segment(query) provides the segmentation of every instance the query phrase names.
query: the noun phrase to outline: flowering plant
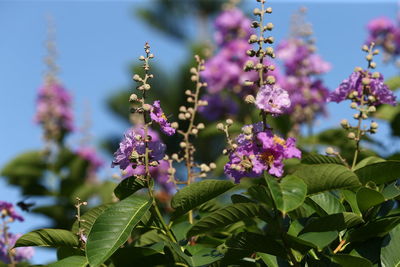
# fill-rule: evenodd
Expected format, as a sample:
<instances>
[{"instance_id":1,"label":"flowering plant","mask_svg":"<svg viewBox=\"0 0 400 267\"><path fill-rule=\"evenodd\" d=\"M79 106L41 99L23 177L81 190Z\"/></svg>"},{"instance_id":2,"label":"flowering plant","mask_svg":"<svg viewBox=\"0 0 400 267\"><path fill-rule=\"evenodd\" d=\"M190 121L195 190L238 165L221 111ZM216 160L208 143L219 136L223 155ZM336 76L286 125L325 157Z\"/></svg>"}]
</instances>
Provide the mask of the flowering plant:
<instances>
[{"instance_id":1,"label":"flowering plant","mask_svg":"<svg viewBox=\"0 0 400 267\"><path fill-rule=\"evenodd\" d=\"M39 229L18 237L9 234L5 226L0 241L3 261L14 265L30 257L30 246L57 248L57 261L49 266L326 266L397 266L400 262L397 252L400 234L399 196L400 161L398 154L385 158L367 147L373 143L371 136L378 131L377 119L384 108L397 105L396 97L381 73L372 71L378 66L373 57L379 54L374 41L362 47L367 63L366 69L358 67L331 92L325 87L322 76L332 67L317 52L310 28L297 18L290 37L280 42L275 51L272 45L276 40L270 34L275 25L266 21L273 8L266 6L266 0L257 0L260 6L252 10L256 20L252 21L237 7L227 4L215 21L216 33L214 37L218 49L206 59L196 54L192 67L188 70L191 87L186 87L176 113L168 111L168 101L150 99L158 93L154 86L158 77L153 71L153 55L149 42L144 45L144 55L139 57L140 71L133 75L135 89L125 100L129 105L131 126L121 134L110 165L118 172L118 183L98 181L96 173L103 163L92 148L85 146L70 150L65 143L65 136L72 132L71 98L52 72L47 76L45 88L40 90L36 120L44 129L46 149L17 157L6 166L1 173L13 184L19 184L27 195L41 195L34 190L43 190L57 200L64 214L55 217L54 228ZM326 102L342 102L351 101L349 108L356 110L354 124L345 119L340 122L340 128L306 136L302 134L303 125L311 128L318 115L326 115ZM22 220L9 203L0 203L4 220ZM57 177L60 186L42 186L49 173ZM374 38L380 38L381 31L370 26ZM21 184L25 174L32 179L31 185ZM102 204L93 206L93 198L100 196ZM44 207L37 207L37 211L45 214Z\"/></svg>"}]
</instances>

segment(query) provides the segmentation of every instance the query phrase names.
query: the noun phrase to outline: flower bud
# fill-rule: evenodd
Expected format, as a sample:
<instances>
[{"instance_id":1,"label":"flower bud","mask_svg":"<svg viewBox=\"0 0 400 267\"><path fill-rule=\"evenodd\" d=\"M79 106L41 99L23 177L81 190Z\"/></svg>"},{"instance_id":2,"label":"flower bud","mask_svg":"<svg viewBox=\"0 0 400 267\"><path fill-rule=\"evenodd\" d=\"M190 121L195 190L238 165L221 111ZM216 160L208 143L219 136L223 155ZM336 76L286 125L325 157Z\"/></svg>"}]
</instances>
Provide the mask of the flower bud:
<instances>
[{"instance_id":1,"label":"flower bud","mask_svg":"<svg viewBox=\"0 0 400 267\"><path fill-rule=\"evenodd\" d=\"M252 34L249 39L249 43L251 44L257 42L258 38L257 35L253 34Z\"/></svg>"},{"instance_id":2,"label":"flower bud","mask_svg":"<svg viewBox=\"0 0 400 267\"><path fill-rule=\"evenodd\" d=\"M246 126L243 128L243 133L247 135L251 135L252 133L252 127Z\"/></svg>"},{"instance_id":3,"label":"flower bud","mask_svg":"<svg viewBox=\"0 0 400 267\"><path fill-rule=\"evenodd\" d=\"M213 162L209 164L209 166L211 169L215 169L217 167L215 163L214 164Z\"/></svg>"},{"instance_id":4,"label":"flower bud","mask_svg":"<svg viewBox=\"0 0 400 267\"><path fill-rule=\"evenodd\" d=\"M224 125L222 123L218 123L216 127L218 128L216 129L223 131L224 129Z\"/></svg>"},{"instance_id":5,"label":"flower bud","mask_svg":"<svg viewBox=\"0 0 400 267\"><path fill-rule=\"evenodd\" d=\"M145 111L150 111L152 108L153 107L149 104L145 104L144 103L143 108Z\"/></svg>"},{"instance_id":6,"label":"flower bud","mask_svg":"<svg viewBox=\"0 0 400 267\"><path fill-rule=\"evenodd\" d=\"M375 122L371 122L370 128L373 129L377 129L379 125L377 125L379 124Z\"/></svg>"},{"instance_id":7,"label":"flower bud","mask_svg":"<svg viewBox=\"0 0 400 267\"><path fill-rule=\"evenodd\" d=\"M353 116L354 119L359 119L360 115L359 113L355 113Z\"/></svg>"},{"instance_id":8,"label":"flower bud","mask_svg":"<svg viewBox=\"0 0 400 267\"><path fill-rule=\"evenodd\" d=\"M171 156L173 160L177 161L178 159L179 161L179 158L178 154L174 153L175 154L171 154L173 155Z\"/></svg>"},{"instance_id":9,"label":"flower bud","mask_svg":"<svg viewBox=\"0 0 400 267\"><path fill-rule=\"evenodd\" d=\"M179 128L179 124L176 122L172 122L171 125L172 128L177 129Z\"/></svg>"},{"instance_id":10,"label":"flower bud","mask_svg":"<svg viewBox=\"0 0 400 267\"><path fill-rule=\"evenodd\" d=\"M193 67L190 69L190 73L193 74L197 74L197 69Z\"/></svg>"},{"instance_id":11,"label":"flower bud","mask_svg":"<svg viewBox=\"0 0 400 267\"><path fill-rule=\"evenodd\" d=\"M265 10L265 13L270 13L268 14L272 13L272 9L273 8L269 7Z\"/></svg>"},{"instance_id":12,"label":"flower bud","mask_svg":"<svg viewBox=\"0 0 400 267\"><path fill-rule=\"evenodd\" d=\"M372 75L372 77L376 79L379 78L380 78L381 74L378 72L374 72Z\"/></svg>"},{"instance_id":13,"label":"flower bud","mask_svg":"<svg viewBox=\"0 0 400 267\"><path fill-rule=\"evenodd\" d=\"M227 119L226 122L228 126L229 124L229 126L233 124L233 120L231 119Z\"/></svg>"},{"instance_id":14,"label":"flower bud","mask_svg":"<svg viewBox=\"0 0 400 267\"><path fill-rule=\"evenodd\" d=\"M198 133L198 129L194 128L194 130L193 128L191 132L193 135L197 135Z\"/></svg>"},{"instance_id":15,"label":"flower bud","mask_svg":"<svg viewBox=\"0 0 400 267\"><path fill-rule=\"evenodd\" d=\"M326 153L326 154L330 155L334 155L335 153L334 149L331 147L327 147L325 151Z\"/></svg>"},{"instance_id":16,"label":"flower bud","mask_svg":"<svg viewBox=\"0 0 400 267\"><path fill-rule=\"evenodd\" d=\"M203 123L199 123L197 126L198 129L201 130L205 128L205 125Z\"/></svg>"},{"instance_id":17,"label":"flower bud","mask_svg":"<svg viewBox=\"0 0 400 267\"><path fill-rule=\"evenodd\" d=\"M362 84L365 85L369 85L371 81L370 80L370 79L366 77L362 79Z\"/></svg>"},{"instance_id":18,"label":"flower bud","mask_svg":"<svg viewBox=\"0 0 400 267\"><path fill-rule=\"evenodd\" d=\"M261 15L262 12L261 11L259 8L255 8L253 11L253 14L257 16L260 15Z\"/></svg>"},{"instance_id":19,"label":"flower bud","mask_svg":"<svg viewBox=\"0 0 400 267\"><path fill-rule=\"evenodd\" d=\"M348 120L344 119L343 120L342 119L340 123L343 128L348 128L349 127L349 123Z\"/></svg>"},{"instance_id":20,"label":"flower bud","mask_svg":"<svg viewBox=\"0 0 400 267\"><path fill-rule=\"evenodd\" d=\"M265 25L266 30L272 31L270 30L272 30L274 26L273 23L267 23L266 27Z\"/></svg>"},{"instance_id":21,"label":"flower bud","mask_svg":"<svg viewBox=\"0 0 400 267\"><path fill-rule=\"evenodd\" d=\"M141 81L143 79L137 74L136 73L133 77L133 80L137 82Z\"/></svg>"},{"instance_id":22,"label":"flower bud","mask_svg":"<svg viewBox=\"0 0 400 267\"><path fill-rule=\"evenodd\" d=\"M350 105L351 108L353 109L357 109L358 105L356 102L352 102Z\"/></svg>"},{"instance_id":23,"label":"flower bud","mask_svg":"<svg viewBox=\"0 0 400 267\"><path fill-rule=\"evenodd\" d=\"M179 113L178 118L181 120L186 120L185 114L183 113Z\"/></svg>"},{"instance_id":24,"label":"flower bud","mask_svg":"<svg viewBox=\"0 0 400 267\"><path fill-rule=\"evenodd\" d=\"M253 86L254 84L254 82L246 80L243 85L246 86Z\"/></svg>"},{"instance_id":25,"label":"flower bud","mask_svg":"<svg viewBox=\"0 0 400 267\"><path fill-rule=\"evenodd\" d=\"M373 113L377 111L376 110L375 106L370 106L369 108L368 106L368 111L369 113Z\"/></svg>"},{"instance_id":26,"label":"flower bud","mask_svg":"<svg viewBox=\"0 0 400 267\"><path fill-rule=\"evenodd\" d=\"M245 102L249 104L251 104L255 103L255 99L253 95L247 95L245 98Z\"/></svg>"},{"instance_id":27,"label":"flower bud","mask_svg":"<svg viewBox=\"0 0 400 267\"><path fill-rule=\"evenodd\" d=\"M193 94L192 93L190 90L187 90L186 89L185 94L189 96Z\"/></svg>"},{"instance_id":28,"label":"flower bud","mask_svg":"<svg viewBox=\"0 0 400 267\"><path fill-rule=\"evenodd\" d=\"M188 119L191 117L191 114L188 112L184 114L185 118Z\"/></svg>"},{"instance_id":29,"label":"flower bud","mask_svg":"<svg viewBox=\"0 0 400 267\"><path fill-rule=\"evenodd\" d=\"M365 57L367 61L371 61L373 58L373 56L369 54Z\"/></svg>"},{"instance_id":30,"label":"flower bud","mask_svg":"<svg viewBox=\"0 0 400 267\"><path fill-rule=\"evenodd\" d=\"M275 84L276 80L274 76L269 75L268 77L267 75L267 80L266 78L267 83L273 85L271 84Z\"/></svg>"},{"instance_id":31,"label":"flower bud","mask_svg":"<svg viewBox=\"0 0 400 267\"><path fill-rule=\"evenodd\" d=\"M144 56L140 56L139 59L140 61L144 61L145 59L145 57Z\"/></svg>"},{"instance_id":32,"label":"flower bud","mask_svg":"<svg viewBox=\"0 0 400 267\"><path fill-rule=\"evenodd\" d=\"M370 65L371 68L374 69L376 68L376 63L375 62L371 62Z\"/></svg>"},{"instance_id":33,"label":"flower bud","mask_svg":"<svg viewBox=\"0 0 400 267\"><path fill-rule=\"evenodd\" d=\"M180 106L179 109L180 112L186 112L186 110L187 110L185 106Z\"/></svg>"},{"instance_id":34,"label":"flower bud","mask_svg":"<svg viewBox=\"0 0 400 267\"><path fill-rule=\"evenodd\" d=\"M349 132L351 133L348 133L347 137L352 140L355 139L356 136L355 135L353 132Z\"/></svg>"},{"instance_id":35,"label":"flower bud","mask_svg":"<svg viewBox=\"0 0 400 267\"><path fill-rule=\"evenodd\" d=\"M357 67L353 70L356 72L358 72L362 71L362 68L361 67Z\"/></svg>"},{"instance_id":36,"label":"flower bud","mask_svg":"<svg viewBox=\"0 0 400 267\"><path fill-rule=\"evenodd\" d=\"M138 100L138 96L135 94L131 94L129 100L130 102L134 102Z\"/></svg>"},{"instance_id":37,"label":"flower bud","mask_svg":"<svg viewBox=\"0 0 400 267\"><path fill-rule=\"evenodd\" d=\"M363 51L368 52L369 51L369 47L367 45L363 45L362 48Z\"/></svg>"},{"instance_id":38,"label":"flower bud","mask_svg":"<svg viewBox=\"0 0 400 267\"><path fill-rule=\"evenodd\" d=\"M186 147L186 143L185 142L181 142L180 145L181 148L185 148Z\"/></svg>"}]
</instances>

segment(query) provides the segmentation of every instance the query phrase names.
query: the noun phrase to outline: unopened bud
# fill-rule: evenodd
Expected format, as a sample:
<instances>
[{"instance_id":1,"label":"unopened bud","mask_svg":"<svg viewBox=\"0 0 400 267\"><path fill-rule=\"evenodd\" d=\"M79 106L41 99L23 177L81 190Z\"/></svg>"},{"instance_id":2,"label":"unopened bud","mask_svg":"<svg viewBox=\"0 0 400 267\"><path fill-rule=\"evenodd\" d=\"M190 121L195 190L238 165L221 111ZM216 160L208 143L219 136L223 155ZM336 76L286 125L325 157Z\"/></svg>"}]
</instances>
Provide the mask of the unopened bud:
<instances>
[{"instance_id":1,"label":"unopened bud","mask_svg":"<svg viewBox=\"0 0 400 267\"><path fill-rule=\"evenodd\" d=\"M265 12L270 14L271 12L272 14L272 9L273 8L269 7L265 10Z\"/></svg>"},{"instance_id":2,"label":"unopened bud","mask_svg":"<svg viewBox=\"0 0 400 267\"><path fill-rule=\"evenodd\" d=\"M355 135L353 132L350 132L347 137L352 140L355 139L356 136Z\"/></svg>"},{"instance_id":3,"label":"unopened bud","mask_svg":"<svg viewBox=\"0 0 400 267\"><path fill-rule=\"evenodd\" d=\"M183 113L179 113L178 118L181 120L186 120L185 114Z\"/></svg>"},{"instance_id":4,"label":"unopened bud","mask_svg":"<svg viewBox=\"0 0 400 267\"><path fill-rule=\"evenodd\" d=\"M380 78L380 76L381 76L379 72L375 72L372 74L372 78L376 78L374 79Z\"/></svg>"},{"instance_id":5,"label":"unopened bud","mask_svg":"<svg viewBox=\"0 0 400 267\"><path fill-rule=\"evenodd\" d=\"M133 77L133 80L137 82L141 81L142 80L140 76L137 74L136 73Z\"/></svg>"},{"instance_id":6,"label":"unopened bud","mask_svg":"<svg viewBox=\"0 0 400 267\"><path fill-rule=\"evenodd\" d=\"M228 126L229 124L229 126L233 124L233 120L231 119L227 119L226 122Z\"/></svg>"},{"instance_id":7,"label":"unopened bud","mask_svg":"<svg viewBox=\"0 0 400 267\"><path fill-rule=\"evenodd\" d=\"M365 57L367 61L371 61L373 58L373 56L369 54Z\"/></svg>"},{"instance_id":8,"label":"unopened bud","mask_svg":"<svg viewBox=\"0 0 400 267\"><path fill-rule=\"evenodd\" d=\"M252 34L249 39L249 43L253 43L257 42L258 38L257 35L253 34Z\"/></svg>"},{"instance_id":9,"label":"unopened bud","mask_svg":"<svg viewBox=\"0 0 400 267\"><path fill-rule=\"evenodd\" d=\"M377 111L376 110L375 106L370 106L369 108L368 106L368 111L369 113L373 113Z\"/></svg>"},{"instance_id":10,"label":"unopened bud","mask_svg":"<svg viewBox=\"0 0 400 267\"><path fill-rule=\"evenodd\" d=\"M348 128L349 124L348 120L344 119L343 120L342 119L340 123L342 127L347 128Z\"/></svg>"},{"instance_id":11,"label":"unopened bud","mask_svg":"<svg viewBox=\"0 0 400 267\"><path fill-rule=\"evenodd\" d=\"M266 27L265 25L266 30L272 31L270 30L272 30L274 26L273 23L267 23Z\"/></svg>"},{"instance_id":12,"label":"unopened bud","mask_svg":"<svg viewBox=\"0 0 400 267\"><path fill-rule=\"evenodd\" d=\"M245 102L249 104L251 104L255 103L255 99L253 95L247 95L245 98Z\"/></svg>"},{"instance_id":13,"label":"unopened bud","mask_svg":"<svg viewBox=\"0 0 400 267\"><path fill-rule=\"evenodd\" d=\"M363 45L362 48L363 51L368 52L369 51L369 47L367 45Z\"/></svg>"},{"instance_id":14,"label":"unopened bud","mask_svg":"<svg viewBox=\"0 0 400 267\"><path fill-rule=\"evenodd\" d=\"M376 68L376 63L375 62L371 62L370 65L370 66L372 69Z\"/></svg>"},{"instance_id":15,"label":"unopened bud","mask_svg":"<svg viewBox=\"0 0 400 267\"><path fill-rule=\"evenodd\" d=\"M267 80L266 78L267 83L273 85L271 84L275 84L276 80L274 76L269 75L268 77L267 75Z\"/></svg>"},{"instance_id":16,"label":"unopened bud","mask_svg":"<svg viewBox=\"0 0 400 267\"><path fill-rule=\"evenodd\" d=\"M198 129L194 128L194 130L193 128L191 132L193 135L197 135L198 133Z\"/></svg>"},{"instance_id":17,"label":"unopened bud","mask_svg":"<svg viewBox=\"0 0 400 267\"><path fill-rule=\"evenodd\" d=\"M205 128L205 125L203 123L199 123L197 126L198 129L201 130Z\"/></svg>"},{"instance_id":18,"label":"unopened bud","mask_svg":"<svg viewBox=\"0 0 400 267\"><path fill-rule=\"evenodd\" d=\"M223 131L224 129L224 125L222 123L218 123L216 127L218 128L216 129Z\"/></svg>"},{"instance_id":19,"label":"unopened bud","mask_svg":"<svg viewBox=\"0 0 400 267\"><path fill-rule=\"evenodd\" d=\"M327 153L325 154L331 155L335 154L335 152L333 148L331 147L327 147L325 151Z\"/></svg>"},{"instance_id":20,"label":"unopened bud","mask_svg":"<svg viewBox=\"0 0 400 267\"><path fill-rule=\"evenodd\" d=\"M181 148L185 148L186 147L186 143L185 142L181 142L180 145Z\"/></svg>"},{"instance_id":21,"label":"unopened bud","mask_svg":"<svg viewBox=\"0 0 400 267\"><path fill-rule=\"evenodd\" d=\"M179 128L179 124L176 122L172 122L171 125L172 128L177 129Z\"/></svg>"},{"instance_id":22,"label":"unopened bud","mask_svg":"<svg viewBox=\"0 0 400 267\"><path fill-rule=\"evenodd\" d=\"M367 78L363 78L362 81L363 85L369 85L371 81L370 80L370 79L366 77Z\"/></svg>"},{"instance_id":23,"label":"unopened bud","mask_svg":"<svg viewBox=\"0 0 400 267\"><path fill-rule=\"evenodd\" d=\"M141 56L140 55L139 60L144 61L145 59L145 57L144 56Z\"/></svg>"},{"instance_id":24,"label":"unopened bud","mask_svg":"<svg viewBox=\"0 0 400 267\"><path fill-rule=\"evenodd\" d=\"M350 105L351 108L353 109L357 109L358 105L356 102L352 102Z\"/></svg>"},{"instance_id":25,"label":"unopened bud","mask_svg":"<svg viewBox=\"0 0 400 267\"><path fill-rule=\"evenodd\" d=\"M130 102L134 102L138 100L138 96L135 94L131 94L129 100Z\"/></svg>"},{"instance_id":26,"label":"unopened bud","mask_svg":"<svg viewBox=\"0 0 400 267\"><path fill-rule=\"evenodd\" d=\"M359 113L355 113L353 116L354 119L359 119L360 115Z\"/></svg>"},{"instance_id":27,"label":"unopened bud","mask_svg":"<svg viewBox=\"0 0 400 267\"><path fill-rule=\"evenodd\" d=\"M215 163L214 164L213 162L209 164L209 166L211 169L215 169L217 167Z\"/></svg>"},{"instance_id":28,"label":"unopened bud","mask_svg":"<svg viewBox=\"0 0 400 267\"><path fill-rule=\"evenodd\" d=\"M373 129L377 129L378 127L379 126L377 122L371 122L370 128Z\"/></svg>"}]
</instances>

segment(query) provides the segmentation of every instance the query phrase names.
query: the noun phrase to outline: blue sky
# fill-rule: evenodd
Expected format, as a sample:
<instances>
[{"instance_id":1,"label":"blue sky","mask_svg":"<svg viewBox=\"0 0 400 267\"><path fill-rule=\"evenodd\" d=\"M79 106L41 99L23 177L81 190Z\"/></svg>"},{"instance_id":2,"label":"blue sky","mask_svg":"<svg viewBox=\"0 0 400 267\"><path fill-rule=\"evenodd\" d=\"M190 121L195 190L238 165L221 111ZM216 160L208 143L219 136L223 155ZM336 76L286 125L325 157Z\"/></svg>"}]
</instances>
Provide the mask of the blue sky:
<instances>
[{"instance_id":1,"label":"blue sky","mask_svg":"<svg viewBox=\"0 0 400 267\"><path fill-rule=\"evenodd\" d=\"M9 159L26 150L42 148L41 131L33 122L35 96L38 88L41 84L44 67L42 59L45 54L44 43L46 36L46 15L54 16L57 30L57 44L60 56L58 62L61 68L60 78L74 97L75 117L81 117L89 104L92 117L92 132L97 138L94 142L110 133L123 132L125 125L106 110L105 100L118 89L129 84L132 75L128 69L129 64L136 61L137 57L141 54L144 41L149 41L159 63L172 71L185 59L188 53L184 45L154 31L133 15L136 6L149 4L146 0L126 1L0 1L0 109L1 113L0 118L0 166L4 165ZM324 77L331 90L348 76L355 66L365 66L364 55L359 49L366 36L365 25L371 19L377 16L384 15L395 18L397 10L396 1L323 1L309 1L305 5L309 11L308 20L314 24L314 29L320 54L333 65L332 71ZM277 0L271 1L275 12L268 18L275 24L274 35L278 42L287 35L290 15L301 6L302 1L287 1ZM350 117L352 113L346 104L330 104L329 109L330 117L319 122L318 129L323 129L339 122L341 118ZM27 222L12 225L13 232L25 232L45 225L46 219L27 214ZM20 199L17 189L8 187L0 178L0 199L15 202ZM34 264L55 258L54 254L47 253L40 250L34 258ZM395 67L379 65L379 69L385 76L390 77L396 74ZM188 30L196 31L194 22L188 22ZM386 129L379 134L380 140L389 135ZM391 146L392 151L400 149L399 141ZM248 12L255 2L248 0L246 5ZM68 141L73 145L80 141L77 136ZM112 173L111 168L104 171L106 176Z\"/></svg>"}]
</instances>

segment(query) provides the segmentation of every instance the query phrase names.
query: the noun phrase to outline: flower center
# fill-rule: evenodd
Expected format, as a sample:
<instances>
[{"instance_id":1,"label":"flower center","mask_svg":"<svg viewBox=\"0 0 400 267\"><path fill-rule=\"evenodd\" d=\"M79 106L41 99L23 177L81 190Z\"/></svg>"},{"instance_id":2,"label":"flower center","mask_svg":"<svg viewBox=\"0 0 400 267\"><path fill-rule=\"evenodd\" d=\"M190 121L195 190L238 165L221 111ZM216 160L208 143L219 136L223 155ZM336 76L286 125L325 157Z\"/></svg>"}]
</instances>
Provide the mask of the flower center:
<instances>
[{"instance_id":1,"label":"flower center","mask_svg":"<svg viewBox=\"0 0 400 267\"><path fill-rule=\"evenodd\" d=\"M265 152L260 155L260 159L264 162L268 164L266 165L271 165L274 161L274 156L269 152Z\"/></svg>"},{"instance_id":2,"label":"flower center","mask_svg":"<svg viewBox=\"0 0 400 267\"><path fill-rule=\"evenodd\" d=\"M275 135L274 134L273 140L275 144L279 144L285 147L286 143L287 142L283 139Z\"/></svg>"}]
</instances>

